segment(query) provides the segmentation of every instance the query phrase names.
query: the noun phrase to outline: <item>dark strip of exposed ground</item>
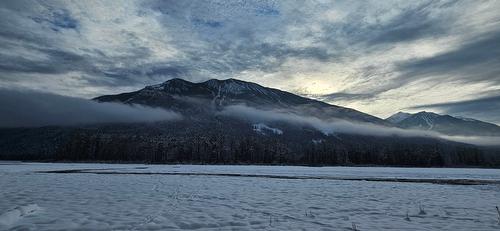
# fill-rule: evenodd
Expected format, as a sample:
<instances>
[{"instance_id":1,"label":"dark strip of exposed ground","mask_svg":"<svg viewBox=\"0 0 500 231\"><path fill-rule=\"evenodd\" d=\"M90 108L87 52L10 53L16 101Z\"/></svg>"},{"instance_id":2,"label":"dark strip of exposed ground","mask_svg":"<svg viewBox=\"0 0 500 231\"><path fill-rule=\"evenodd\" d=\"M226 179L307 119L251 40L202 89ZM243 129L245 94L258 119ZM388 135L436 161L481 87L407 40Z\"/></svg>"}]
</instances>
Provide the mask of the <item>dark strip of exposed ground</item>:
<instances>
[{"instance_id":1,"label":"dark strip of exposed ground","mask_svg":"<svg viewBox=\"0 0 500 231\"><path fill-rule=\"evenodd\" d=\"M225 173L205 173L183 172L131 172L109 171L101 171L106 169L73 169L69 170L38 171L38 173L50 173L69 174L73 173L88 174L117 175L166 175L189 176L209 176L232 177L266 178L279 179L307 179L334 180L357 181L384 182L416 183L425 183L449 185L484 185L495 184L500 185L500 180L467 179L442 179L420 178L391 178L369 177L346 177L324 176L297 176L277 175L255 174Z\"/></svg>"}]
</instances>

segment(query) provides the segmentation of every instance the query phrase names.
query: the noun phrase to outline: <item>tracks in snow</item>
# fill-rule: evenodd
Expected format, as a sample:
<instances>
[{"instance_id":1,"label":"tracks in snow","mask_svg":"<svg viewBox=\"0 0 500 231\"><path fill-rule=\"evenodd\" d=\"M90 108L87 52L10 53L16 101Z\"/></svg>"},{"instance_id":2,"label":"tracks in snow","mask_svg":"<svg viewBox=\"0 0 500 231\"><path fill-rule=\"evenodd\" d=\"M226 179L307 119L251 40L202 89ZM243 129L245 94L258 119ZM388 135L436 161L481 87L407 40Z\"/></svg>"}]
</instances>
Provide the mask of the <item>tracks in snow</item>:
<instances>
[{"instance_id":1,"label":"tracks in snow","mask_svg":"<svg viewBox=\"0 0 500 231\"><path fill-rule=\"evenodd\" d=\"M114 175L151 175L184 176L206 176L229 177L265 178L278 179L301 180L332 180L355 181L387 182L410 183L425 183L449 185L486 185L493 184L500 185L500 180L470 179L444 179L422 178L394 178L372 177L348 177L326 176L299 176L281 175L259 174L228 173L208 173L186 172L136 172L114 171L101 171L109 169L72 169L68 170L37 171L37 173L75 174L91 174Z\"/></svg>"}]
</instances>

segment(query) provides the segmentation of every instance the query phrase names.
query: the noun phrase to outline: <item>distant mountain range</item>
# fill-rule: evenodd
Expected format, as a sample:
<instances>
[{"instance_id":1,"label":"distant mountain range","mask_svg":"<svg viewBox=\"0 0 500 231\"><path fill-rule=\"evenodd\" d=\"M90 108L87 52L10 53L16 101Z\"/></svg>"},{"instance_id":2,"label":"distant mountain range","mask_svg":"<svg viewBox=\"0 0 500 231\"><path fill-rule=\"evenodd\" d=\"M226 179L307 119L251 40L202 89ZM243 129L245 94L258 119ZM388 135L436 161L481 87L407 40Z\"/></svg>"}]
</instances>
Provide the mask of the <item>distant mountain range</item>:
<instances>
[{"instance_id":1,"label":"distant mountain range","mask_svg":"<svg viewBox=\"0 0 500 231\"><path fill-rule=\"evenodd\" d=\"M163 163L238 163L340 165L444 166L500 166L500 149L493 147L487 148L443 139L438 136L419 135L413 136L413 131L408 129L429 130L452 135L497 135L498 126L480 121L424 112L414 114L398 113L385 120L353 109L333 105L253 83L234 79L220 80L214 79L199 83L195 83L176 78L157 85L148 86L137 91L94 98L95 101L143 105L171 110L181 114L183 119L174 122L95 124L68 127L58 126L35 128L20 128L0 129L0 159L91 161L123 161ZM244 105L239 118L227 113L228 109L241 110ZM265 114L257 119L248 120L256 114ZM400 133L404 135L392 134L393 130ZM322 130L322 126L328 127L328 131Z\"/></svg>"},{"instance_id":2,"label":"distant mountain range","mask_svg":"<svg viewBox=\"0 0 500 231\"><path fill-rule=\"evenodd\" d=\"M387 121L401 128L409 129L428 130L450 135L475 136L500 136L500 127L495 124L489 123L474 119L461 117L456 117L448 115L441 115L431 112L422 111L414 114L399 112L387 118L386 121Z\"/></svg>"}]
</instances>

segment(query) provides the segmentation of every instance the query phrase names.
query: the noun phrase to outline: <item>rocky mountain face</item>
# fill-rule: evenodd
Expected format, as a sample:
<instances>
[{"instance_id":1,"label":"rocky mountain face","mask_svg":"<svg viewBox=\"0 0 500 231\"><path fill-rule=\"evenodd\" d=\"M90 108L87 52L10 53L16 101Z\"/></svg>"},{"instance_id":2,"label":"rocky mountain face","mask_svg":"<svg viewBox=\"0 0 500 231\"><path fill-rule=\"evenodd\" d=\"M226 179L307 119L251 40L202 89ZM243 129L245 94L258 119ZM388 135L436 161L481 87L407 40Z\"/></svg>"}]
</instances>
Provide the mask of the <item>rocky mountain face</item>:
<instances>
[{"instance_id":1,"label":"rocky mountain face","mask_svg":"<svg viewBox=\"0 0 500 231\"><path fill-rule=\"evenodd\" d=\"M100 102L117 102L133 104L140 104L157 107L160 107L189 114L204 112L221 109L225 106L241 104L260 109L281 110L307 116L313 115L322 119L329 119L336 118L358 122L366 122L378 124L389 125L387 122L379 118L348 108L336 106L319 101L303 97L287 92L276 89L264 87L257 84L234 79L220 80L213 79L199 83L194 83L180 79L172 79L161 84L149 86L137 91L115 95L109 95L98 97L94 99Z\"/></svg>"},{"instance_id":2,"label":"rocky mountain face","mask_svg":"<svg viewBox=\"0 0 500 231\"><path fill-rule=\"evenodd\" d=\"M481 121L469 118L457 117L449 115L440 115L435 113L422 111L414 114L399 112L387 118L386 121L390 122L401 128L410 129L428 130L450 135L473 136L500 136L500 127L494 124Z\"/></svg>"},{"instance_id":3,"label":"rocky mountain face","mask_svg":"<svg viewBox=\"0 0 500 231\"><path fill-rule=\"evenodd\" d=\"M387 118L385 120L391 123L396 124L397 124L409 117L413 115L412 114L403 112L399 112L395 114L394 114Z\"/></svg>"}]
</instances>

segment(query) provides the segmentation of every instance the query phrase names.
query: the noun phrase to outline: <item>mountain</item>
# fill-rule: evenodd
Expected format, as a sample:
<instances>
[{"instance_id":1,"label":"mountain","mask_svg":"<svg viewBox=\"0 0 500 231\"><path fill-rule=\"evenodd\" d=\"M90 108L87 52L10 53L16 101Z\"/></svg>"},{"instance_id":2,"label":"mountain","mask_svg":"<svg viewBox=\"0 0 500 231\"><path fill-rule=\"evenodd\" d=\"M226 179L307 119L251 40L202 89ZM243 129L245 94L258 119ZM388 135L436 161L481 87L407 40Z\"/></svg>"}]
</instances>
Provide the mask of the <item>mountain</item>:
<instances>
[{"instance_id":1,"label":"mountain","mask_svg":"<svg viewBox=\"0 0 500 231\"><path fill-rule=\"evenodd\" d=\"M56 126L32 128L0 128L0 159L58 161L96 161L166 163L267 164L314 165L379 165L402 166L500 166L500 149L489 148L451 141L431 136L378 135L384 132L382 127L404 126L414 115L400 113L387 121L349 108L345 108L306 98L287 92L236 79L216 80L195 83L179 79L173 79L163 83L146 87L137 91L98 97L92 100L100 102L114 102L128 104L139 104L169 109L182 114L181 119L173 121L130 123L92 124L69 126ZM330 123L337 119L349 120L354 123ZM238 115L228 114L229 109L240 110ZM271 116L276 119L263 119L257 116ZM330 131L325 133L324 126L330 126ZM433 121L433 129L439 126ZM379 126L367 126L368 122Z\"/></svg>"},{"instance_id":2,"label":"mountain","mask_svg":"<svg viewBox=\"0 0 500 231\"><path fill-rule=\"evenodd\" d=\"M403 120L411 116L411 115L412 114L403 112L399 112L385 119L387 121L391 123L397 124Z\"/></svg>"},{"instance_id":3,"label":"mountain","mask_svg":"<svg viewBox=\"0 0 500 231\"><path fill-rule=\"evenodd\" d=\"M500 126L474 119L461 117L456 117L449 115L442 115L431 112L422 111L414 114L399 112L387 118L386 121L390 122L401 128L410 129L428 130L450 135L475 136L500 136Z\"/></svg>"},{"instance_id":4,"label":"mountain","mask_svg":"<svg viewBox=\"0 0 500 231\"><path fill-rule=\"evenodd\" d=\"M219 80L213 79L199 83L190 82L176 77L161 84L149 86L137 91L113 95L106 95L93 99L100 102L116 102L134 104L140 104L157 107L160 107L190 114L210 111L212 109L220 109L225 106L241 104L261 109L289 111L301 115L318 117L322 119L329 119L336 118L358 122L366 122L385 125L390 125L386 121L371 115L363 113L353 109L333 105L323 102L303 97L287 92L272 88L264 87L258 84L235 79Z\"/></svg>"}]
</instances>

